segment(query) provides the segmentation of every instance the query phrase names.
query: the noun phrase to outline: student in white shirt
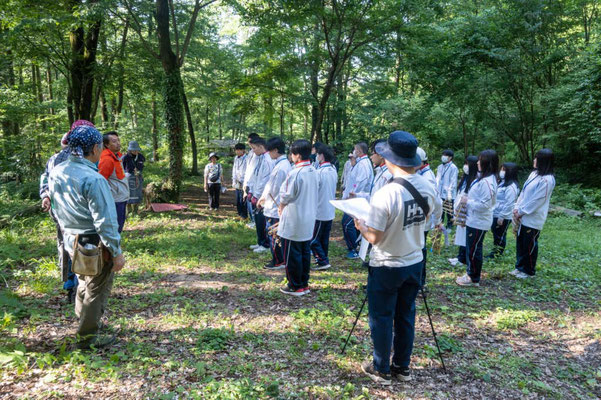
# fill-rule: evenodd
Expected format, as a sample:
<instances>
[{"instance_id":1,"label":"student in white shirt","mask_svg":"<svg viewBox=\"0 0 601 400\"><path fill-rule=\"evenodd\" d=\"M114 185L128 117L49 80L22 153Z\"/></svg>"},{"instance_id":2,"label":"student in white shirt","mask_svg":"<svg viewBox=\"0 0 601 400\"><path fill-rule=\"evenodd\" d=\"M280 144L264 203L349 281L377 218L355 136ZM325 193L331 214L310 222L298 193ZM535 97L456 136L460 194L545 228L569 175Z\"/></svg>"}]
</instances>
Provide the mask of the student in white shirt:
<instances>
[{"instance_id":1,"label":"student in white shirt","mask_svg":"<svg viewBox=\"0 0 601 400\"><path fill-rule=\"evenodd\" d=\"M458 173L458 169L453 162L454 158L454 151L447 149L443 151L441 158L442 164L438 166L436 175L437 185L437 190L441 197L443 202L451 203L450 209L454 208L454 201L456 196ZM443 218L442 216L443 224L446 217L446 228L452 228L453 224L453 214L447 211L443 211Z\"/></svg>"},{"instance_id":2,"label":"student in white shirt","mask_svg":"<svg viewBox=\"0 0 601 400\"><path fill-rule=\"evenodd\" d=\"M318 176L310 161L311 145L309 141L300 139L293 142L290 148L291 156L295 166L290 172L280 190L280 203L279 207L280 221L278 228L278 234L281 238L286 266L287 285L279 290L285 294L295 296L302 296L310 293L309 284L311 257L310 242L312 238L316 217L318 198Z\"/></svg>"},{"instance_id":3,"label":"student in white shirt","mask_svg":"<svg viewBox=\"0 0 601 400\"><path fill-rule=\"evenodd\" d=\"M384 157L389 170L394 175L394 180L373 194L370 201L371 208L367 221L360 220L355 222L363 237L373 245L370 255L370 265L367 290L370 329L374 348L373 359L362 364L362 369L367 376L378 383L391 384L391 373L406 382L411 379L409 367L415 332L415 300L421 284L424 237L427 219L434 208L436 194L434 188L421 176L415 173L415 168L421 165L421 158L416 154L417 140L410 134L403 131L396 131L390 134L387 142L378 144L376 148L377 153ZM394 346L391 366L390 360L391 348ZM414 197L409 187L417 192ZM427 205L420 205L422 198Z\"/></svg>"},{"instance_id":4,"label":"student in white shirt","mask_svg":"<svg viewBox=\"0 0 601 400\"><path fill-rule=\"evenodd\" d=\"M215 152L209 154L210 162L205 166L204 173L204 189L209 195L209 210L218 210L219 206L219 199L221 191L221 186L223 175L223 169L220 163L217 162L219 157Z\"/></svg>"},{"instance_id":5,"label":"student in white shirt","mask_svg":"<svg viewBox=\"0 0 601 400\"><path fill-rule=\"evenodd\" d=\"M273 226L279 222L278 207L280 200L279 196L281 187L286 179L288 174L292 168L285 153L285 142L279 137L273 137L268 140L266 144L266 149L273 163L273 168L270 174L269 179L258 202L258 207L263 208L263 213L266 219L266 229L268 230ZM272 260L263 267L267 269L284 269L285 265L282 246L278 245L272 236L268 234L268 238L270 242L270 248L272 255Z\"/></svg>"},{"instance_id":6,"label":"student in white shirt","mask_svg":"<svg viewBox=\"0 0 601 400\"><path fill-rule=\"evenodd\" d=\"M369 201L371 195L379 190L383 186L389 182L393 175L388 170L388 168L385 163L385 159L375 151L375 147L380 143L386 143L387 139L379 139L374 142L371 147L372 153L370 159L374 168L374 174L372 182L367 191L357 192L352 190L349 194L349 197L361 197L365 198Z\"/></svg>"},{"instance_id":7,"label":"student in white shirt","mask_svg":"<svg viewBox=\"0 0 601 400\"><path fill-rule=\"evenodd\" d=\"M348 159L345 163L343 168L343 172L341 178L341 189L343 193L348 182L348 177L352 168L355 164L356 163L356 159L353 152L352 152L348 154Z\"/></svg>"},{"instance_id":8,"label":"student in white shirt","mask_svg":"<svg viewBox=\"0 0 601 400\"><path fill-rule=\"evenodd\" d=\"M259 253L269 251L270 247L270 242L267 234L265 217L263 213L263 209L257 206L257 202L261 197L265 187L269 179L270 174L274 164L271 159L265 148L265 140L260 137L251 139L251 146L255 155L256 161L248 183L248 192L247 196L250 200L254 211L255 221L255 226L257 237L257 244L249 246L254 252Z\"/></svg>"},{"instance_id":9,"label":"student in white shirt","mask_svg":"<svg viewBox=\"0 0 601 400\"><path fill-rule=\"evenodd\" d=\"M426 244L429 231L435 228L441 230L445 227L441 224L442 208L442 201L438 192L437 191L436 178L429 165L426 152L420 147L417 148L417 153L420 157L421 161L421 166L415 169L417 174L425 178L435 191L436 195L436 200L434 209L430 217L426 222L426 228L424 232L424 246L422 250L423 256L423 269L421 279L422 287L425 286L426 280L426 275L427 253Z\"/></svg>"},{"instance_id":10,"label":"student in white shirt","mask_svg":"<svg viewBox=\"0 0 601 400\"><path fill-rule=\"evenodd\" d=\"M244 143L237 143L234 148L236 155L234 159L232 173L232 186L235 190L236 196L236 207L238 215L243 219L248 219L248 208L244 198L244 177L246 170L248 156L245 153L245 147Z\"/></svg>"},{"instance_id":11,"label":"student in white shirt","mask_svg":"<svg viewBox=\"0 0 601 400\"><path fill-rule=\"evenodd\" d=\"M468 194L472 184L476 180L478 173L478 168L477 164L478 160L477 156L469 155L466 159L463 168L463 175L461 181L459 182L458 199ZM460 263L464 265L467 264L465 244L466 242L466 227L461 225L457 225L456 228L454 243L458 248L458 253L457 257L448 259L449 262L453 267ZM460 202L457 202L454 209L455 213L458 213L462 205Z\"/></svg>"},{"instance_id":12,"label":"student in white shirt","mask_svg":"<svg viewBox=\"0 0 601 400\"><path fill-rule=\"evenodd\" d=\"M369 192L373 181L374 176L372 164L367 155L368 147L366 143L361 142L355 145L354 152L356 158L356 162L349 174L343 194L342 199L349 199L351 193ZM346 257L349 259L355 259L359 257L357 250L359 238L359 234L354 224L352 217L345 213L342 218L342 222L343 234L348 251Z\"/></svg>"},{"instance_id":13,"label":"student in white shirt","mask_svg":"<svg viewBox=\"0 0 601 400\"><path fill-rule=\"evenodd\" d=\"M499 162L497 153L493 150L484 150L479 155L478 164L479 177L473 182L467 195L462 196L460 203L466 205L467 212L466 221L466 274L456 279L457 284L463 286L479 286L483 260L483 240L493 221L493 210L496 203L498 166Z\"/></svg>"},{"instance_id":14,"label":"student in white shirt","mask_svg":"<svg viewBox=\"0 0 601 400\"><path fill-rule=\"evenodd\" d=\"M510 273L517 278L523 279L533 277L535 273L535 269L538 255L538 239L548 214L550 198L556 183L554 175L554 153L549 149L542 149L536 153L533 165L535 170L530 174L515 205L512 218L520 224L516 241L516 262L515 269Z\"/></svg>"},{"instance_id":15,"label":"student in white shirt","mask_svg":"<svg viewBox=\"0 0 601 400\"><path fill-rule=\"evenodd\" d=\"M248 134L248 146L251 148L246 157L246 167L244 175L243 184L243 199L246 203L247 207L247 211L250 217L251 221L247 225L247 227L254 229L255 225L254 208L251 202L251 198L252 197L248 196L249 192L249 183L256 165L257 158L252 148L251 142L253 139L260 138L259 134L253 133Z\"/></svg>"},{"instance_id":16,"label":"student in white shirt","mask_svg":"<svg viewBox=\"0 0 601 400\"><path fill-rule=\"evenodd\" d=\"M335 216L335 208L329 201L335 199L337 182L338 178L337 171L331 163L334 158L334 152L331 147L322 144L317 150L316 159L320 165L316 172L319 180L318 193L318 201L315 225L312 239L310 245L316 264L312 269L315 270L323 270L331 267L328 255L330 234L333 220Z\"/></svg>"},{"instance_id":17,"label":"student in white shirt","mask_svg":"<svg viewBox=\"0 0 601 400\"><path fill-rule=\"evenodd\" d=\"M508 228L511 222L513 209L519 193L518 172L518 168L516 164L511 162L507 162L502 165L499 175L500 180L497 192L497 202L493 212L493 222L491 227L491 231L493 235L493 249L487 258L492 259L502 255L506 246L506 236Z\"/></svg>"},{"instance_id":18,"label":"student in white shirt","mask_svg":"<svg viewBox=\"0 0 601 400\"><path fill-rule=\"evenodd\" d=\"M317 160L317 152L320 146L326 146L322 143L320 142L316 142L314 143L313 143L311 151L310 160L312 163L313 167L317 170L319 167L319 163Z\"/></svg>"}]
</instances>

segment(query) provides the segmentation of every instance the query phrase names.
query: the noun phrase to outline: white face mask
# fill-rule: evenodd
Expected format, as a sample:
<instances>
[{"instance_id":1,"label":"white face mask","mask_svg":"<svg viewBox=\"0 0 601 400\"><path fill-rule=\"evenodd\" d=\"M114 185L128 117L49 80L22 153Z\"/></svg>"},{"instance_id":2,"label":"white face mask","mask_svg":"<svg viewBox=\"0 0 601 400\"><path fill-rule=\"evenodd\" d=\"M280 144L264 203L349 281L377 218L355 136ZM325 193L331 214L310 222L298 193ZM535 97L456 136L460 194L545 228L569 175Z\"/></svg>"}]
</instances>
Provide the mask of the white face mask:
<instances>
[{"instance_id":1,"label":"white face mask","mask_svg":"<svg viewBox=\"0 0 601 400\"><path fill-rule=\"evenodd\" d=\"M469 169L468 165L464 165L463 167L463 171L465 174L469 174Z\"/></svg>"},{"instance_id":2,"label":"white face mask","mask_svg":"<svg viewBox=\"0 0 601 400\"><path fill-rule=\"evenodd\" d=\"M442 163L443 163L447 164L445 163L449 162L449 157L445 155L444 154L441 158Z\"/></svg>"},{"instance_id":3,"label":"white face mask","mask_svg":"<svg viewBox=\"0 0 601 400\"><path fill-rule=\"evenodd\" d=\"M506 178L505 177L505 172L503 169L501 172L500 170L499 177L502 179Z\"/></svg>"}]
</instances>

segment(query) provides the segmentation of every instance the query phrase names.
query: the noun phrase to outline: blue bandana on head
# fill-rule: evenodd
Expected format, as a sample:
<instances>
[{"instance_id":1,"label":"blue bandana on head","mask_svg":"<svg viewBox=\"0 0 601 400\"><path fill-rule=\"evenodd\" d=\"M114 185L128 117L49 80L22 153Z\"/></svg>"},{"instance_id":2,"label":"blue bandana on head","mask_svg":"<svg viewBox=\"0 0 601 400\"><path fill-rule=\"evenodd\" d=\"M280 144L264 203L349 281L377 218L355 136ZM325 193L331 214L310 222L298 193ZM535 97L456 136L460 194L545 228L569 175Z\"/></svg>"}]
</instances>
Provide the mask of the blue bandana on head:
<instances>
[{"instance_id":1,"label":"blue bandana on head","mask_svg":"<svg viewBox=\"0 0 601 400\"><path fill-rule=\"evenodd\" d=\"M79 157L83 157L84 149L90 149L94 144L98 144L102 142L102 136L100 132L95 128L90 126L80 126L71 131L68 137L68 145L72 155Z\"/></svg>"}]
</instances>

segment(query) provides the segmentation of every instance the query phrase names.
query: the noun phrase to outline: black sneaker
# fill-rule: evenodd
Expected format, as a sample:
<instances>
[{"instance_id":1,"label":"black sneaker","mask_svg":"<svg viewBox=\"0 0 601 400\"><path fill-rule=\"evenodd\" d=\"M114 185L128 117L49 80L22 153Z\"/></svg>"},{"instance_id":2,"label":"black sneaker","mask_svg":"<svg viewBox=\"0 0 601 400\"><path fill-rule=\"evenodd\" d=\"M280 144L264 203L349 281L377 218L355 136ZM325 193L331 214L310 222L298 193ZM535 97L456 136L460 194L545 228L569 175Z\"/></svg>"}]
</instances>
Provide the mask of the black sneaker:
<instances>
[{"instance_id":1,"label":"black sneaker","mask_svg":"<svg viewBox=\"0 0 601 400\"><path fill-rule=\"evenodd\" d=\"M326 264L320 265L322 264L316 264L310 269L316 271L323 270L331 268L331 266L330 264Z\"/></svg>"},{"instance_id":2,"label":"black sneaker","mask_svg":"<svg viewBox=\"0 0 601 400\"><path fill-rule=\"evenodd\" d=\"M398 366L393 363L391 365L391 375L395 378L402 381L406 382L411 380L411 372L410 368L406 367L402 367Z\"/></svg>"},{"instance_id":3,"label":"black sneaker","mask_svg":"<svg viewBox=\"0 0 601 400\"><path fill-rule=\"evenodd\" d=\"M373 366L373 362L368 360L364 362L361 366L361 368L365 375L366 375L375 382L384 385L391 385L391 374L385 374L375 370Z\"/></svg>"},{"instance_id":4,"label":"black sneaker","mask_svg":"<svg viewBox=\"0 0 601 400\"><path fill-rule=\"evenodd\" d=\"M270 270L278 270L285 269L286 267L285 263L283 263L276 265L272 265L274 264L270 262L270 263L265 265L264 268Z\"/></svg>"}]
</instances>

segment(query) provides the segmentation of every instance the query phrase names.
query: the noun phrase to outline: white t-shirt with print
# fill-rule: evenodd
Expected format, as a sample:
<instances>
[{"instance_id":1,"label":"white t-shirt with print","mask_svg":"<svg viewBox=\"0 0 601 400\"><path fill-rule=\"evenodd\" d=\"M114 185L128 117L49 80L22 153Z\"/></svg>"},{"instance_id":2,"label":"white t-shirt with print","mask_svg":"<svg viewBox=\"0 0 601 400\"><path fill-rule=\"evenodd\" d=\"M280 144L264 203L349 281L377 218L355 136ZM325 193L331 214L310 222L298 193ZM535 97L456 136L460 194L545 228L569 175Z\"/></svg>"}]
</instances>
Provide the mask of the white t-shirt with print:
<instances>
[{"instance_id":1,"label":"white t-shirt with print","mask_svg":"<svg viewBox=\"0 0 601 400\"><path fill-rule=\"evenodd\" d=\"M370 201L371 209L366 225L377 230L384 232L384 236L378 244L374 245L370 254L370 267L404 267L413 265L423 260L424 235L427 217L417 203L409 191L399 184L392 182L385 185L372 196ZM425 178L416 174L402 176L403 178L413 185L420 194L427 200L431 213L434 208L436 195L435 190Z\"/></svg>"}]
</instances>

